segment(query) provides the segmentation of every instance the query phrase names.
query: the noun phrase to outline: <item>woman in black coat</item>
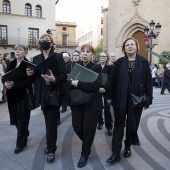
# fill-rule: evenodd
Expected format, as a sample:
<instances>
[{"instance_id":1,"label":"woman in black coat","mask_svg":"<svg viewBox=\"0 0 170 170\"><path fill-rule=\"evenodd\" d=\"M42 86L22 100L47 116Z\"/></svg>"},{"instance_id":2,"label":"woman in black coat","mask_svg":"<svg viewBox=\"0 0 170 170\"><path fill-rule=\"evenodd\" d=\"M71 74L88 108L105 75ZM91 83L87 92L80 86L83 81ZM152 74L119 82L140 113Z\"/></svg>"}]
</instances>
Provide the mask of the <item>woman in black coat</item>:
<instances>
[{"instance_id":1,"label":"woman in black coat","mask_svg":"<svg viewBox=\"0 0 170 170\"><path fill-rule=\"evenodd\" d=\"M91 148L94 138L99 115L102 109L103 108L101 95L99 93L99 89L101 85L101 77L99 76L97 80L93 82L85 82L76 80L72 80L70 83L71 86L73 91L76 88L89 93L92 93L91 98L92 96L92 99L90 103L86 105L82 104L83 105L71 105L72 113L72 122L73 128L75 132L82 141L82 150L80 159L77 166L80 168L86 165L86 163L91 152ZM94 53L94 49L90 44L86 44L81 47L82 62L81 65L89 69L93 67L94 64L90 61Z\"/></svg>"},{"instance_id":2,"label":"woman in black coat","mask_svg":"<svg viewBox=\"0 0 170 170\"><path fill-rule=\"evenodd\" d=\"M56 144L57 140L57 119L62 100L63 94L64 94L63 87L63 83L66 79L67 76L66 71L66 67L63 58L62 54L56 53L54 53L54 42L52 37L48 34L45 34L41 35L38 41L38 46L41 50L41 54L37 55L38 56L33 57L33 62L36 66L37 65L44 61L45 62L48 58L48 62L51 58L52 63L48 65L47 63L47 69L45 64L46 71L50 70L50 75L47 75L47 72L42 74L41 73L42 70L37 70L34 75L33 70L26 70L28 71L28 75L33 75L34 83L34 90L36 99L35 104L37 108L40 105L44 115L46 128L46 132L47 146L44 151L45 154L47 154L47 161L48 163L52 163L55 159L55 152L57 148ZM50 105L45 102L46 95L50 89L56 89L56 93L58 91L59 95L58 97L59 101L58 106L54 106ZM39 67L40 69L40 64Z\"/></svg>"},{"instance_id":3,"label":"woman in black coat","mask_svg":"<svg viewBox=\"0 0 170 170\"><path fill-rule=\"evenodd\" d=\"M108 92L109 82L111 75L113 67L113 65L109 58L108 54L104 52L101 52L99 55L99 62L91 69L94 71L102 75L102 84L100 88L99 87L99 92L103 98L104 104L104 115L105 121L104 121L103 120L102 113L102 109L99 118L97 129L100 130L102 129L104 123L105 122L105 126L108 132L108 135L111 136L112 134L112 130L113 124L112 126L113 121L112 116L110 110L110 106L107 102L107 98Z\"/></svg>"},{"instance_id":4,"label":"woman in black coat","mask_svg":"<svg viewBox=\"0 0 170 170\"><path fill-rule=\"evenodd\" d=\"M124 133L125 122L127 119L126 130L126 135L124 155L126 158L131 156L131 152L130 145L140 145L137 133L138 128L143 108L141 107L136 108L132 108L133 104L132 103L132 99L130 93L131 92L136 95L141 95L146 94L150 104L152 104L152 78L150 69L148 61L142 57L137 54L138 50L138 42L132 37L125 40L122 47L122 51L125 55L124 57L120 58L116 61L111 80L108 101L110 104L113 100L113 105L115 117L115 121L114 126L112 142L112 153L111 157L106 161L112 164L121 160L120 155Z\"/></svg>"},{"instance_id":5,"label":"woman in black coat","mask_svg":"<svg viewBox=\"0 0 170 170\"><path fill-rule=\"evenodd\" d=\"M29 90L32 94L32 88L31 83L32 85L32 79L28 77L24 80L16 81L8 81L4 79L2 80L4 84L7 89L6 95L7 95L8 104L8 108L10 116L10 123L11 125L15 125L17 129L17 136L16 147L13 154L17 154L21 152L27 145L27 139L29 135L28 127L30 118L30 110L28 109L27 100L27 90ZM19 66L25 74L26 76L26 68L21 67L20 63L21 65L22 60L26 60L27 62L26 56L28 52L28 47L22 44L17 44L15 47L15 55L16 59L12 60L14 61L9 62L6 72L8 72L14 69Z\"/></svg>"}]
</instances>

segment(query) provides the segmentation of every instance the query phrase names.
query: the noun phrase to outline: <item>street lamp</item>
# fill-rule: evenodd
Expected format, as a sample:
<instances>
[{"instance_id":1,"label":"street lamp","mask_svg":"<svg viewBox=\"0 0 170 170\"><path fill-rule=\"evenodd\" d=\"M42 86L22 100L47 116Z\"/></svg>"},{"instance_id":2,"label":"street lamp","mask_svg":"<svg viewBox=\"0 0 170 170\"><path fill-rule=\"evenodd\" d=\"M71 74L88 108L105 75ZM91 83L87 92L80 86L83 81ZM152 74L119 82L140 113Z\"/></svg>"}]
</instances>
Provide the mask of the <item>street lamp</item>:
<instances>
[{"instance_id":1,"label":"street lamp","mask_svg":"<svg viewBox=\"0 0 170 170\"><path fill-rule=\"evenodd\" d=\"M155 27L155 23L152 19L150 23L149 22L150 28L149 30L148 26L145 26L144 31L145 36L144 39L145 44L149 47L152 52L153 47L154 49L154 44L152 44L152 39L154 38L155 40L158 35L159 35L161 27L160 23L157 23ZM150 65L152 62L152 53L150 53ZM154 26L156 29L156 34L154 31ZM147 37L149 41L150 40L148 44Z\"/></svg>"},{"instance_id":2,"label":"street lamp","mask_svg":"<svg viewBox=\"0 0 170 170\"><path fill-rule=\"evenodd\" d=\"M52 35L51 30L48 29L46 32L47 34Z\"/></svg>"}]
</instances>

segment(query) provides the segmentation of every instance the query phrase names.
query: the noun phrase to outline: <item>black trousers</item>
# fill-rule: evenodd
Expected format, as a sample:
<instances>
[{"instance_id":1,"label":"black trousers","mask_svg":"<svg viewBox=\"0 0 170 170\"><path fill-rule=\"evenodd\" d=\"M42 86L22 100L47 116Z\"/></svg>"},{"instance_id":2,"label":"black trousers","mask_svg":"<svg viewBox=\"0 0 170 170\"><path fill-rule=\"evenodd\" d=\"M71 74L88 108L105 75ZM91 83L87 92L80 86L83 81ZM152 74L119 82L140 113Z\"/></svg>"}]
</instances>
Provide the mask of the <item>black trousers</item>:
<instances>
[{"instance_id":1,"label":"black trousers","mask_svg":"<svg viewBox=\"0 0 170 170\"><path fill-rule=\"evenodd\" d=\"M30 117L30 112L29 110L25 110L23 114L17 115L16 119L17 119L16 123L17 133L17 137L16 146L19 147L26 147L27 145L27 139L29 135L29 131L28 129Z\"/></svg>"},{"instance_id":2,"label":"black trousers","mask_svg":"<svg viewBox=\"0 0 170 170\"><path fill-rule=\"evenodd\" d=\"M123 114L121 118L118 119L117 116L119 115L115 114L115 120L113 132L112 141L112 151L115 156L120 155L121 150L122 146L122 143L124 135L124 131L126 118L127 114L125 114L127 113ZM141 110L139 111L136 110L136 112L134 111L136 123L137 130L139 125L139 124L142 111ZM125 144L126 146L130 146L131 144L127 142L131 140L129 138L130 136L128 128L128 121L126 124L126 135Z\"/></svg>"},{"instance_id":3,"label":"black trousers","mask_svg":"<svg viewBox=\"0 0 170 170\"><path fill-rule=\"evenodd\" d=\"M113 127L112 123L113 123L112 115L111 114L110 110L110 106L107 102L107 94L105 93L103 94L104 106L104 119L105 121L103 121L102 112L101 110L99 117L99 122L98 123L103 125L104 123L105 122L105 125L106 129L112 129Z\"/></svg>"},{"instance_id":4,"label":"black trousers","mask_svg":"<svg viewBox=\"0 0 170 170\"><path fill-rule=\"evenodd\" d=\"M170 83L167 83L163 82L163 86L161 92L162 93L164 93L165 89L167 88L170 94Z\"/></svg>"},{"instance_id":5,"label":"black trousers","mask_svg":"<svg viewBox=\"0 0 170 170\"><path fill-rule=\"evenodd\" d=\"M44 114L46 129L47 148L49 153L55 153L55 152L57 148L56 144L57 140L57 115L59 112L59 107L50 106L46 106L48 107L42 109Z\"/></svg>"},{"instance_id":6,"label":"black trousers","mask_svg":"<svg viewBox=\"0 0 170 170\"><path fill-rule=\"evenodd\" d=\"M91 152L91 147L95 136L96 128L98 121L98 119L100 112L94 112L92 113L89 105L85 106L76 106L72 107L72 122L73 128L75 132L82 141L82 150L81 155L89 155Z\"/></svg>"}]
</instances>

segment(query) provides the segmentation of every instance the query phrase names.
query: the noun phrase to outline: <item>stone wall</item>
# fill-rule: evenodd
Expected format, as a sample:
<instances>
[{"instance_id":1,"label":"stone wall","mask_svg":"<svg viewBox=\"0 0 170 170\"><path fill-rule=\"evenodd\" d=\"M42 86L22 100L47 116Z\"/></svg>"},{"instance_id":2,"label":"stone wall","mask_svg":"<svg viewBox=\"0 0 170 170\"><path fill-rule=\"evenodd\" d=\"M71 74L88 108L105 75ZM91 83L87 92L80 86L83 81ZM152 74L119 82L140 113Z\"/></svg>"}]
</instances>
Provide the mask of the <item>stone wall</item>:
<instances>
[{"instance_id":1,"label":"stone wall","mask_svg":"<svg viewBox=\"0 0 170 170\"><path fill-rule=\"evenodd\" d=\"M108 22L108 52L112 52L114 51L117 55L119 57L123 55L121 52L121 47L124 40L128 37L132 36L135 32L140 31L144 32L142 31L145 26L149 26L149 22L154 19L155 23L159 22L162 26L160 34L154 42L155 46L153 50L157 53L159 53L163 51L164 50L170 50L170 25L168 22L170 19L170 13L169 9L170 5L170 1L168 0L161 1L151 0L111 0L109 1ZM153 61L155 64L158 60L153 57Z\"/></svg>"}]
</instances>

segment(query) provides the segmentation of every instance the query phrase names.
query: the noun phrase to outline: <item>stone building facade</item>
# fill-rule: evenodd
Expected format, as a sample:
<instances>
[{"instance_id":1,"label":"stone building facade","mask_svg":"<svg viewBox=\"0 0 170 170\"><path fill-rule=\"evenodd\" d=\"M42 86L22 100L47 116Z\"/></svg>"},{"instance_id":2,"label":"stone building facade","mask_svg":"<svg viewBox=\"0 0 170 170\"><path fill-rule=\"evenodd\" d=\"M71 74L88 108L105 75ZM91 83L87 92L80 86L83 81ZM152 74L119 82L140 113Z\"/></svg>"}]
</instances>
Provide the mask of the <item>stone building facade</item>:
<instances>
[{"instance_id":1,"label":"stone building facade","mask_svg":"<svg viewBox=\"0 0 170 170\"><path fill-rule=\"evenodd\" d=\"M24 0L0 0L0 51L3 53L10 53L12 57L14 54L14 46L18 43L22 43L29 46L28 58L30 59L32 57L40 53L36 45L37 40L41 34L45 34L48 29L52 32L52 35L54 39L56 38L55 33L55 4L56 0L28 0L30 1Z\"/></svg>"},{"instance_id":2,"label":"stone building facade","mask_svg":"<svg viewBox=\"0 0 170 170\"><path fill-rule=\"evenodd\" d=\"M56 42L55 40L56 48L56 52L67 52L71 54L72 54L75 49L76 51L76 49L78 45L76 42L76 28L77 26L75 22L68 22L56 21Z\"/></svg>"},{"instance_id":3,"label":"stone building facade","mask_svg":"<svg viewBox=\"0 0 170 170\"><path fill-rule=\"evenodd\" d=\"M160 34L159 35L156 39L153 39L153 43L155 46L152 50L158 54L165 50L170 50L170 26L169 22L170 18L170 13L169 9L170 5L170 1L168 0L161 1L151 0L110 0L109 2L108 19L108 35L107 39L108 43L108 47L107 48L108 52L115 52L118 57L124 56L123 55L121 51L122 45L125 39L132 36L136 38L139 42L140 46L140 49L139 54L140 54L149 59L149 56L146 51L145 52L146 47L143 40L144 36L144 32L143 30L145 26L149 26L150 21L153 20L157 23L159 22L162 25ZM158 58L153 56L152 61L152 63L156 63L158 62Z\"/></svg>"}]
</instances>

